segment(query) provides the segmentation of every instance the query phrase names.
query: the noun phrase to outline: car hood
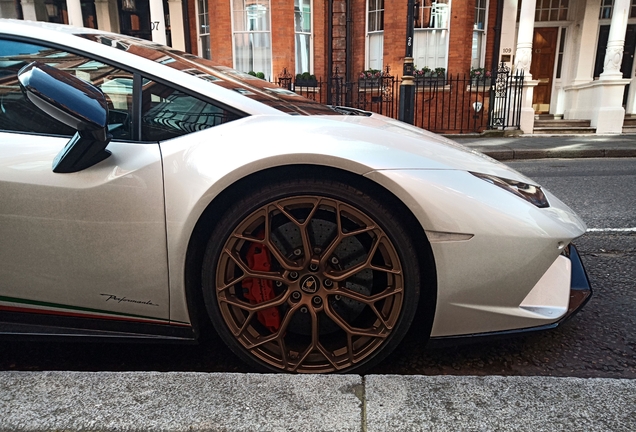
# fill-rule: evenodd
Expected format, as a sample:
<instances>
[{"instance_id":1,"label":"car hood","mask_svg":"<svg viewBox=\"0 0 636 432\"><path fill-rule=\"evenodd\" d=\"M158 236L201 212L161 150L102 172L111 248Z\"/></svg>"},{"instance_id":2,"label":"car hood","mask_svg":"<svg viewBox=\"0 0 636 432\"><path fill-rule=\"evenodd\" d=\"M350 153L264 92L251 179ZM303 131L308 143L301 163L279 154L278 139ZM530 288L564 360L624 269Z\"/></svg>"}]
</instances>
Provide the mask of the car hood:
<instances>
[{"instance_id":1,"label":"car hood","mask_svg":"<svg viewBox=\"0 0 636 432\"><path fill-rule=\"evenodd\" d=\"M373 146L381 146L389 151L380 159L373 162L377 170L386 169L452 169L483 173L537 185L537 183L506 165L472 149L466 147L452 140L422 129L385 116L374 113L370 116L358 115L323 116L322 119L362 127L357 132L357 138L364 140ZM332 133L342 134L347 129L340 131L333 129ZM365 158L359 154L357 158Z\"/></svg>"}]
</instances>

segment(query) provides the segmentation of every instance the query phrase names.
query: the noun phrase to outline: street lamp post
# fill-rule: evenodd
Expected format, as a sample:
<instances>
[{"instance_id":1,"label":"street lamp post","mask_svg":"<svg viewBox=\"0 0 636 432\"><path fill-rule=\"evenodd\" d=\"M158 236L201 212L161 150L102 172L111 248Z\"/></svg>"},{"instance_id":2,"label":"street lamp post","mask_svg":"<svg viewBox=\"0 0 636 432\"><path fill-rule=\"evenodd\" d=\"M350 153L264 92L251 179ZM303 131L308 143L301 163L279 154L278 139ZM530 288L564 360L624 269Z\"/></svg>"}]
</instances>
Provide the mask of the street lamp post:
<instances>
[{"instance_id":1,"label":"street lamp post","mask_svg":"<svg viewBox=\"0 0 636 432\"><path fill-rule=\"evenodd\" d=\"M414 18L415 0L408 0L406 43L406 52L404 60L402 82L400 86L399 120L410 124L414 123L415 88L414 77L413 45L414 29Z\"/></svg>"}]
</instances>

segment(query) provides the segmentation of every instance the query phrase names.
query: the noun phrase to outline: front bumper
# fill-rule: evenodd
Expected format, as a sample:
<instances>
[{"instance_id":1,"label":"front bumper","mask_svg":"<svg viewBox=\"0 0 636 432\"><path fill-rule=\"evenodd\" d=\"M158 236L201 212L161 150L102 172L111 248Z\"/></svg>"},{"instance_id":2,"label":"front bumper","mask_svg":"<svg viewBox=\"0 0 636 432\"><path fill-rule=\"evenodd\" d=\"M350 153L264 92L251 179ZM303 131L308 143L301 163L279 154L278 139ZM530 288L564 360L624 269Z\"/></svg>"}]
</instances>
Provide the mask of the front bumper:
<instances>
[{"instance_id":1,"label":"front bumper","mask_svg":"<svg viewBox=\"0 0 636 432\"><path fill-rule=\"evenodd\" d=\"M441 345L445 346L470 342L476 342L541 331L552 329L561 325L578 312L588 302L591 297L593 292L586 272L577 249L572 243L566 248L565 255L571 260L571 269L570 298L567 312L557 321L549 324L533 327L501 331L453 336L430 337L430 343L436 346Z\"/></svg>"}]
</instances>

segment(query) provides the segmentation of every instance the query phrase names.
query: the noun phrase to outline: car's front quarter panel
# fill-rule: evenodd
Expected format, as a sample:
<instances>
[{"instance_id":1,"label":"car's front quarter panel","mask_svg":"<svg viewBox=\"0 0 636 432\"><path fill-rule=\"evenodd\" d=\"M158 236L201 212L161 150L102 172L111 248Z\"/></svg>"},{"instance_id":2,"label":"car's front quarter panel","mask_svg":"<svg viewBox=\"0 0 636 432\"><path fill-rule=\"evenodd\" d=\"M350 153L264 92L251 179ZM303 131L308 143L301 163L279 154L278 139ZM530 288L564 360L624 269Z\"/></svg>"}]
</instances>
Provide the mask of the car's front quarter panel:
<instances>
[{"instance_id":1,"label":"car's front quarter panel","mask_svg":"<svg viewBox=\"0 0 636 432\"><path fill-rule=\"evenodd\" d=\"M188 245L195 226L203 212L218 195L237 181L256 172L272 168L303 164L316 165L335 168L361 175L374 169L408 165L413 163L413 156L407 152L396 151L389 146L372 144L359 133L366 133L383 136L383 132L309 117L284 117L252 116L203 131L164 142L160 144L164 163L164 173L171 288L171 318L184 321L188 316L184 282L184 267ZM431 160L426 163L439 168L444 165ZM385 133L388 140L392 134Z\"/></svg>"},{"instance_id":2,"label":"car's front quarter panel","mask_svg":"<svg viewBox=\"0 0 636 432\"><path fill-rule=\"evenodd\" d=\"M372 172L367 176L392 191L407 204L427 232L435 258L438 281L438 298L432 336L465 335L539 326L557 321L560 316L537 313L520 306L570 241L585 232L585 225L570 209L548 193L551 208L538 208L513 194L480 179L465 171L453 170L389 170ZM561 293L555 304L561 304L569 294L569 279L552 288Z\"/></svg>"},{"instance_id":3,"label":"car's front quarter panel","mask_svg":"<svg viewBox=\"0 0 636 432\"><path fill-rule=\"evenodd\" d=\"M254 116L160 144L164 160L171 289L171 316L181 320L187 317L184 280L184 264L189 241L199 217L216 196L237 181L258 171L278 167L284 176L284 166L299 164L321 165L363 175L381 185L400 199L411 209L427 233L456 233L473 235L468 241L431 241L438 271L438 296L434 335L474 333L540 325L549 319L518 308L560 253L560 241L564 246L584 232L584 226L575 214L550 194L551 208L540 209L510 193L449 164L452 152L456 151L462 167L469 165L471 155L452 149L438 159L434 157L435 152L444 150L437 143L421 138L411 138L380 130L337 122L299 117L275 118L264 116ZM483 166L498 174L523 179L519 174L500 164L490 164L474 155L476 167ZM419 154L399 148L406 145L413 147L416 142L422 147Z\"/></svg>"}]
</instances>

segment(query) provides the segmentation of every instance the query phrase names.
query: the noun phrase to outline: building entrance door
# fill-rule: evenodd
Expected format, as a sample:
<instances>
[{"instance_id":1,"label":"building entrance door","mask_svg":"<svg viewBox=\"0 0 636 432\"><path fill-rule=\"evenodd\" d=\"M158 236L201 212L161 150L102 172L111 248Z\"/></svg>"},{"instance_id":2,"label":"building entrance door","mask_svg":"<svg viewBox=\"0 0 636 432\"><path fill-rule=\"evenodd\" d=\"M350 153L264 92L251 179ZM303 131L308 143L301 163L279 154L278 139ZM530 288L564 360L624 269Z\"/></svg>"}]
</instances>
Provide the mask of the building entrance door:
<instances>
[{"instance_id":1,"label":"building entrance door","mask_svg":"<svg viewBox=\"0 0 636 432\"><path fill-rule=\"evenodd\" d=\"M534 89L533 98L533 107L536 113L549 113L550 101L553 84L554 66L556 53L558 34L558 27L548 27L546 28L535 28L534 31L532 60L530 72L533 79L540 81Z\"/></svg>"}]
</instances>

